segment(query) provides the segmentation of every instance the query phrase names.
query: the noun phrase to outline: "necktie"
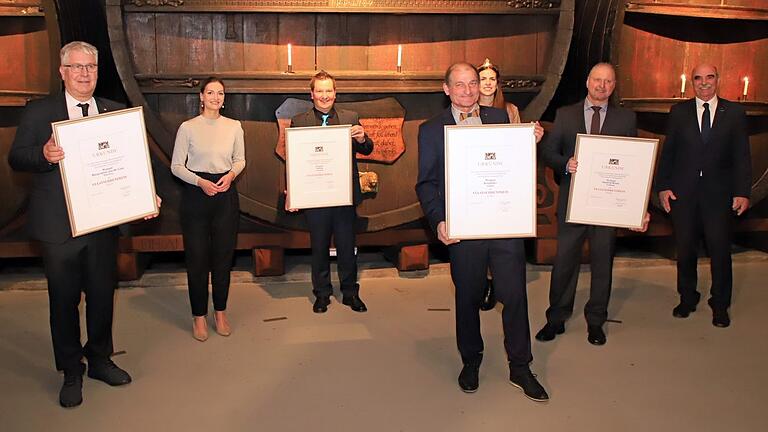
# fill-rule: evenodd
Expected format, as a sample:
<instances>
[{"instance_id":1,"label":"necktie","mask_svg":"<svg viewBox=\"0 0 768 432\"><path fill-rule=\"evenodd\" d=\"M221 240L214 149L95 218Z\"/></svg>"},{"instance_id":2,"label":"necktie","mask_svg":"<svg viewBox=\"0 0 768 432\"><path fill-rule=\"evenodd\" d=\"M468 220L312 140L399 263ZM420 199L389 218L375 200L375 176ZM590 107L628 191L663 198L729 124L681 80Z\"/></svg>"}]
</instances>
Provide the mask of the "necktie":
<instances>
[{"instance_id":1,"label":"necktie","mask_svg":"<svg viewBox=\"0 0 768 432\"><path fill-rule=\"evenodd\" d=\"M81 108L83 118L88 116L89 103L78 103L77 106Z\"/></svg>"},{"instance_id":2,"label":"necktie","mask_svg":"<svg viewBox=\"0 0 768 432\"><path fill-rule=\"evenodd\" d=\"M701 124L701 133L702 139L705 143L707 141L711 126L709 103L703 103L704 110L702 115Z\"/></svg>"},{"instance_id":3,"label":"necktie","mask_svg":"<svg viewBox=\"0 0 768 432\"><path fill-rule=\"evenodd\" d=\"M471 117L479 117L479 111L480 110L476 109L466 113L461 112L460 115L460 121L463 121Z\"/></svg>"},{"instance_id":4,"label":"necktie","mask_svg":"<svg viewBox=\"0 0 768 432\"><path fill-rule=\"evenodd\" d=\"M592 110L594 111L592 115L590 130L590 134L600 134L600 115L599 113L602 107L598 106L591 106Z\"/></svg>"},{"instance_id":5,"label":"necktie","mask_svg":"<svg viewBox=\"0 0 768 432\"><path fill-rule=\"evenodd\" d=\"M322 122L321 126L327 126L328 124L328 120L330 116L330 114L321 114Z\"/></svg>"}]
</instances>

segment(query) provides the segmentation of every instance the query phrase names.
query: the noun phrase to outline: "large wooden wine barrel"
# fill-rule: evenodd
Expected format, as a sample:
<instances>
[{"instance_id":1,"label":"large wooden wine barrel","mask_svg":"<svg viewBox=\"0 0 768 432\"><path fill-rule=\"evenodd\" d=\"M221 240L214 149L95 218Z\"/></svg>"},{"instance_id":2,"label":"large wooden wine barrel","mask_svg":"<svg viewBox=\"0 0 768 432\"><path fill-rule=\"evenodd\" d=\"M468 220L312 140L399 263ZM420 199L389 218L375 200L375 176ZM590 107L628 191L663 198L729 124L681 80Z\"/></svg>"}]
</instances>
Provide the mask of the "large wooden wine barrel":
<instances>
[{"instance_id":1,"label":"large wooden wine barrel","mask_svg":"<svg viewBox=\"0 0 768 432\"><path fill-rule=\"evenodd\" d=\"M6 1L0 0L0 74L0 184L0 228L4 227L22 211L27 195L28 176L13 172L7 162L7 158L23 108L30 99L43 97L59 90L58 68L51 65L58 65L58 53L60 48L59 31L55 8L52 1L44 0Z\"/></svg>"},{"instance_id":2,"label":"large wooden wine barrel","mask_svg":"<svg viewBox=\"0 0 768 432\"><path fill-rule=\"evenodd\" d=\"M720 75L720 96L744 104L747 110L753 167L752 209L736 228L743 231L768 229L768 146L768 91L762 83L768 79L768 2L761 0L727 0L719 1L697 0L585 0L577 3L572 46L563 80L550 109L577 101L586 95L584 84L590 67L599 61L609 62L617 67L618 80L614 101L634 110L637 115L640 136L659 138L663 141L669 109L673 104L694 96L691 86L691 70L697 64L705 62L717 65ZM548 244L536 251L537 261L548 262L553 258L556 227L553 220L557 193L557 185L545 178L540 183L541 212L553 223L539 228L540 238L538 245ZM669 220L660 213L653 220L648 235L665 235L671 233ZM681 94L681 74L687 75L686 92ZM745 75L750 81L747 97L743 97Z\"/></svg>"},{"instance_id":3,"label":"large wooden wine barrel","mask_svg":"<svg viewBox=\"0 0 768 432\"><path fill-rule=\"evenodd\" d=\"M649 136L660 137L664 134L660 114L666 114L673 103L695 96L690 84L692 68L705 61L718 67L720 77L719 96L745 104L750 122L750 141L753 164L753 203L760 203L768 193L768 96L768 90L763 84L768 78L768 4L763 0L726 0L716 4L703 0L688 0L674 3L626 2L623 12L618 14L620 33L613 38L611 60L618 65L620 71L617 93L619 101L639 113L640 128ZM687 80L685 92L681 93L683 73ZM751 82L744 97L745 76Z\"/></svg>"},{"instance_id":4,"label":"large wooden wine barrel","mask_svg":"<svg viewBox=\"0 0 768 432\"><path fill-rule=\"evenodd\" d=\"M284 163L274 151L279 137L276 110L290 97L308 99L310 76L322 68L336 75L340 102L361 102L393 97L405 112L401 133L406 150L392 162L361 161L360 171L375 171L379 178L379 191L366 199L357 211L367 223L365 231L377 231L419 220L422 216L414 190L417 173L417 134L420 123L448 105L441 86L443 72L450 63L463 60L479 64L487 57L501 66L505 97L520 106L524 121L540 118L560 81L569 47L573 22L574 0L423 1L407 0L387 0L372 8L366 2L322 0L311 2L218 1L196 0L159 2L107 0L106 9L112 50L125 90L132 104L145 106L148 130L167 162L171 155L175 133L181 122L198 114L199 81L212 74L223 78L228 92L224 114L242 121L246 134L246 169L238 184L243 214L288 229L304 228L302 217L282 212L282 195L284 188ZM292 44L292 66L289 74L287 44ZM402 69L397 68L398 45L402 45Z\"/></svg>"}]
</instances>

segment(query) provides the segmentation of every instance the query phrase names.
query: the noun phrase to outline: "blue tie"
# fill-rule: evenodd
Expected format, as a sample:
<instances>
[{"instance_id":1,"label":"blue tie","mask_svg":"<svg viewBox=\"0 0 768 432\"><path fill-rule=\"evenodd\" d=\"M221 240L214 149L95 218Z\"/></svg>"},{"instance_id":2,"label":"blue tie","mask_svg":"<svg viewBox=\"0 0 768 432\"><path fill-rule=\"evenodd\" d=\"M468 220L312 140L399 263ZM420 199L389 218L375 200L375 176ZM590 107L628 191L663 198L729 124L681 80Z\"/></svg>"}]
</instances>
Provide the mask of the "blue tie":
<instances>
[{"instance_id":1,"label":"blue tie","mask_svg":"<svg viewBox=\"0 0 768 432\"><path fill-rule=\"evenodd\" d=\"M709 103L703 103L704 110L702 115L701 124L701 134L703 142L707 142L708 138L711 128L711 123L710 116Z\"/></svg>"},{"instance_id":2,"label":"blue tie","mask_svg":"<svg viewBox=\"0 0 768 432\"><path fill-rule=\"evenodd\" d=\"M330 116L330 114L323 114L321 115L322 119L322 123L321 126L327 126L328 124L328 120Z\"/></svg>"}]
</instances>

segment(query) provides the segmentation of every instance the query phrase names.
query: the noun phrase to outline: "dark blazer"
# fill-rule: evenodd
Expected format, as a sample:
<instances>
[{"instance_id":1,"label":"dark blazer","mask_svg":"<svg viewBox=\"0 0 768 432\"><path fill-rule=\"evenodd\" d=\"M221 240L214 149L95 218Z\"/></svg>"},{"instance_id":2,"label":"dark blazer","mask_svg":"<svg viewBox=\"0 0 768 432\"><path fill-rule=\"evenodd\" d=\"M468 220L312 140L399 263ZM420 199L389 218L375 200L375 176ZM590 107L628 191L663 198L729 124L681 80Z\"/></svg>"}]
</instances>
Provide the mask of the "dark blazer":
<instances>
[{"instance_id":1,"label":"dark blazer","mask_svg":"<svg viewBox=\"0 0 768 432\"><path fill-rule=\"evenodd\" d=\"M364 143L359 143L354 139L352 139L352 166L353 172L352 176L353 190L353 201L356 206L362 201L362 196L359 179L359 173L357 164L356 153L367 155L371 154L373 147L373 142L366 134ZM320 125L313 109L297 115L292 118L290 127L299 127L320 126ZM353 111L345 110L334 107L338 120L338 125L360 125L358 114Z\"/></svg>"},{"instance_id":2,"label":"dark blazer","mask_svg":"<svg viewBox=\"0 0 768 432\"><path fill-rule=\"evenodd\" d=\"M718 198L749 197L751 189L751 161L745 110L740 104L719 98L717 107L708 141L704 142L701 137L694 98L677 104L672 107L668 118L668 127L657 173L655 187L657 191L672 190L678 198L690 197L701 186L709 194L716 194Z\"/></svg>"},{"instance_id":3,"label":"dark blazer","mask_svg":"<svg viewBox=\"0 0 768 432\"><path fill-rule=\"evenodd\" d=\"M37 173L33 176L30 192L28 211L28 232L32 238L51 243L61 243L71 238L71 231L59 168L59 164L49 164L43 156L42 148L52 134L51 122L69 119L64 92L41 99L29 102L24 111L8 157L9 164L14 170ZM117 110L125 107L116 102L100 98L95 98L99 113Z\"/></svg>"},{"instance_id":4,"label":"dark blazer","mask_svg":"<svg viewBox=\"0 0 768 432\"><path fill-rule=\"evenodd\" d=\"M571 176L565 174L567 162L575 153L576 134L587 134L585 123L584 110L584 98L578 103L559 108L556 113L554 125L551 131L546 134L541 143L539 153L544 163L553 169L555 175L555 179L560 186L560 193L558 199L558 214L564 218L568 202L568 193L570 186ZM601 135L624 136L637 137L636 117L635 113L628 109L609 104L601 131Z\"/></svg>"},{"instance_id":5,"label":"dark blazer","mask_svg":"<svg viewBox=\"0 0 768 432\"><path fill-rule=\"evenodd\" d=\"M444 125L456 125L450 106L443 112L421 124L418 137L419 151L419 168L418 177L415 189L424 214L433 230L437 230L437 225L446 219L445 202L444 135ZM480 106L480 113L482 124L502 124L509 123L509 119L505 110L490 107Z\"/></svg>"}]
</instances>

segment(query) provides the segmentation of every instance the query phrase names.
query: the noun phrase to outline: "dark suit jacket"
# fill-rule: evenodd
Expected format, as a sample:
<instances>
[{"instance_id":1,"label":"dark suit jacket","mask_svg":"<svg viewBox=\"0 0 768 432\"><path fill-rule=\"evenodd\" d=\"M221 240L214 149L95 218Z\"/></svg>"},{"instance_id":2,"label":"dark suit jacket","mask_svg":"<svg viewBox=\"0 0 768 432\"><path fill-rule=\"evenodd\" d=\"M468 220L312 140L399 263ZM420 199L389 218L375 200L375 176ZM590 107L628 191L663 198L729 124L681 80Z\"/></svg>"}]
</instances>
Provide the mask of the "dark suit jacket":
<instances>
[{"instance_id":1,"label":"dark suit jacket","mask_svg":"<svg viewBox=\"0 0 768 432\"><path fill-rule=\"evenodd\" d=\"M354 139L352 139L352 166L353 172L352 176L354 205L358 205L362 200L362 196L359 179L359 173L357 164L356 153L367 155L371 154L373 147L373 142L366 134L364 143L359 143ZM297 115L292 118L291 123L291 127L299 127L320 126L313 109ZM334 107L340 125L359 125L359 118L357 113L353 111L345 110Z\"/></svg>"},{"instance_id":2,"label":"dark suit jacket","mask_svg":"<svg viewBox=\"0 0 768 432\"><path fill-rule=\"evenodd\" d=\"M33 177L30 193L28 211L28 232L32 238L51 243L61 243L71 238L71 231L58 163L50 165L43 156L42 148L52 134L51 122L69 119L64 92L40 100L30 101L25 108L8 157L9 164L15 170L37 173ZM125 107L115 102L100 98L95 98L99 112L113 111Z\"/></svg>"},{"instance_id":3,"label":"dark suit jacket","mask_svg":"<svg viewBox=\"0 0 768 432\"><path fill-rule=\"evenodd\" d=\"M558 220L564 220L570 187L571 175L565 175L567 162L575 153L576 134L587 134L584 113L584 99L575 104L559 108L556 113L553 129L545 135L540 147L540 154L544 163L553 169L556 180L560 186L560 191L558 199ZM601 131L601 135L624 136L637 137L636 117L635 113L628 109L610 104L607 110Z\"/></svg>"},{"instance_id":4,"label":"dark suit jacket","mask_svg":"<svg viewBox=\"0 0 768 432\"><path fill-rule=\"evenodd\" d=\"M668 128L656 178L656 191L672 190L679 199L691 197L699 188L703 188L706 193L722 200L728 200L728 206L733 196L749 197L751 189L751 161L745 110L741 105L719 98L717 107L708 141L704 142L701 137L696 111L695 98L672 106L668 119Z\"/></svg>"},{"instance_id":5,"label":"dark suit jacket","mask_svg":"<svg viewBox=\"0 0 768 432\"><path fill-rule=\"evenodd\" d=\"M456 124L450 106L447 109L422 124L419 129L418 141L419 147L419 169L417 183L415 187L422 209L432 229L436 231L438 224L446 219L445 202L444 134L444 126ZM505 110L490 107L480 106L480 113L482 124L502 124L509 123L509 119Z\"/></svg>"}]
</instances>

